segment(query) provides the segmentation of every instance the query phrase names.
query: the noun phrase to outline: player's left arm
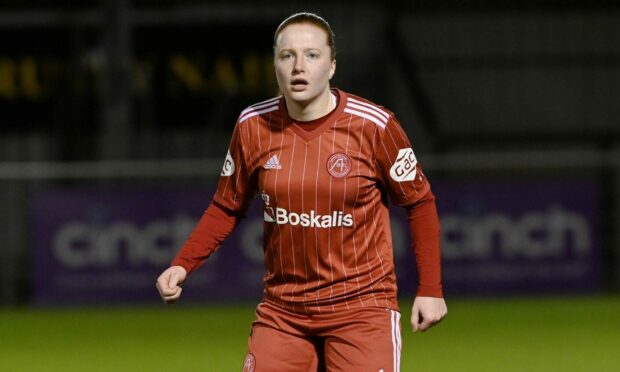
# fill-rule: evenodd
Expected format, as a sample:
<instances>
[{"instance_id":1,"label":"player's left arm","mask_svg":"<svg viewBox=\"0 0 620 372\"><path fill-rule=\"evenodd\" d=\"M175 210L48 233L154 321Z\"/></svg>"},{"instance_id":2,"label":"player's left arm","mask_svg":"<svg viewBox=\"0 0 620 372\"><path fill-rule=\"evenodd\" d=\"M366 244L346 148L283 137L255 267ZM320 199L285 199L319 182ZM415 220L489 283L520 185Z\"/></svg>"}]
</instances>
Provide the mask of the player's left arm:
<instances>
[{"instance_id":1,"label":"player's left arm","mask_svg":"<svg viewBox=\"0 0 620 372\"><path fill-rule=\"evenodd\" d=\"M412 308L411 319L411 326L413 331L425 331L442 320L447 315L447 307L443 295L441 275L440 236L439 220L433 193L429 190L423 197L414 204L406 207L408 221L412 238L412 248L414 252L419 275L419 283L416 297Z\"/></svg>"},{"instance_id":2,"label":"player's left arm","mask_svg":"<svg viewBox=\"0 0 620 372\"><path fill-rule=\"evenodd\" d=\"M381 170L383 181L394 203L405 208L407 213L419 277L419 284L412 310L411 325L414 332L418 330L424 331L443 319L447 313L447 307L443 295L441 280L440 234L439 221L434 196L430 189L430 185L419 164L407 135L392 115L383 132L377 153L377 161Z\"/></svg>"},{"instance_id":3,"label":"player's left arm","mask_svg":"<svg viewBox=\"0 0 620 372\"><path fill-rule=\"evenodd\" d=\"M424 297L428 297L443 298L443 293L441 271L440 238L440 228L438 215L435 201L435 197L431 190L428 190L423 197L413 204L405 206L412 243L412 248L417 266L419 277L417 296Z\"/></svg>"},{"instance_id":4,"label":"player's left arm","mask_svg":"<svg viewBox=\"0 0 620 372\"><path fill-rule=\"evenodd\" d=\"M412 307L411 322L411 326L414 333L419 330L423 332L441 321L447 314L447 307L444 298L430 297L417 296Z\"/></svg>"}]
</instances>

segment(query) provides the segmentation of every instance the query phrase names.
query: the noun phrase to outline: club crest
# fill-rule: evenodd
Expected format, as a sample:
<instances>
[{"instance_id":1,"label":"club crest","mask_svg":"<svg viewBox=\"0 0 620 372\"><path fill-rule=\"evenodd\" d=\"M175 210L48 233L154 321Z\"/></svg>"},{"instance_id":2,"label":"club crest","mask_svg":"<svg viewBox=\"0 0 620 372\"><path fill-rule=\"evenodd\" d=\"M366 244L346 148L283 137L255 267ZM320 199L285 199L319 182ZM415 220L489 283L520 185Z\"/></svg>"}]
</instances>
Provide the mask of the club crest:
<instances>
[{"instance_id":1,"label":"club crest","mask_svg":"<svg viewBox=\"0 0 620 372\"><path fill-rule=\"evenodd\" d=\"M351 160L349 156L343 153L335 153L330 156L327 162L327 169L330 175L337 178L341 178L345 177L350 173L352 165Z\"/></svg>"}]
</instances>

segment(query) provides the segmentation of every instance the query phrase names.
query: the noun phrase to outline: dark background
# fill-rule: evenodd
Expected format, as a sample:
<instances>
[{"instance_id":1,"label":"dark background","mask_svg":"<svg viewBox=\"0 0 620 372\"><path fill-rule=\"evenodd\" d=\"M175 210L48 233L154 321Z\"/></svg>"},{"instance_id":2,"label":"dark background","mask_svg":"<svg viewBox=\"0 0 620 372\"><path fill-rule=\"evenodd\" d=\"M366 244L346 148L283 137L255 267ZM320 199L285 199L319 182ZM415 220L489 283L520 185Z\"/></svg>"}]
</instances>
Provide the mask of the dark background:
<instances>
[{"instance_id":1,"label":"dark background","mask_svg":"<svg viewBox=\"0 0 620 372\"><path fill-rule=\"evenodd\" d=\"M332 85L373 100L397 113L431 179L578 179L592 180L601 186L601 240L605 254L604 290L619 290L620 212L620 3L611 1L278 1L128 1L3 1L0 5L0 236L1 305L29 301L32 254L29 227L29 200L34 191L55 187L145 182L214 184L237 114L248 105L276 94L271 54L273 32L281 20L292 13L305 10L317 12L329 20L336 34L338 68Z\"/></svg>"}]
</instances>

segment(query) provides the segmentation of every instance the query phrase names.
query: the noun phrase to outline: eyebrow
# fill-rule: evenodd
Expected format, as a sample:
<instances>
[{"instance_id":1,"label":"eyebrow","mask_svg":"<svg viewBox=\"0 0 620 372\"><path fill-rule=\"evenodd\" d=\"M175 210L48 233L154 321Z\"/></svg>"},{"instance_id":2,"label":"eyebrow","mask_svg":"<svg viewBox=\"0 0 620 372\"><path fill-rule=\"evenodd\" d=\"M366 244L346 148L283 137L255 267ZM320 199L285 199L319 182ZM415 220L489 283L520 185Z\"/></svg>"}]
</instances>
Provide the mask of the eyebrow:
<instances>
[{"instance_id":1,"label":"eyebrow","mask_svg":"<svg viewBox=\"0 0 620 372\"><path fill-rule=\"evenodd\" d=\"M293 48L285 48L279 51L281 52L278 53L287 52L292 52L297 51ZM311 51L316 51L321 52L321 49L319 48L307 48L303 49L304 52Z\"/></svg>"}]
</instances>

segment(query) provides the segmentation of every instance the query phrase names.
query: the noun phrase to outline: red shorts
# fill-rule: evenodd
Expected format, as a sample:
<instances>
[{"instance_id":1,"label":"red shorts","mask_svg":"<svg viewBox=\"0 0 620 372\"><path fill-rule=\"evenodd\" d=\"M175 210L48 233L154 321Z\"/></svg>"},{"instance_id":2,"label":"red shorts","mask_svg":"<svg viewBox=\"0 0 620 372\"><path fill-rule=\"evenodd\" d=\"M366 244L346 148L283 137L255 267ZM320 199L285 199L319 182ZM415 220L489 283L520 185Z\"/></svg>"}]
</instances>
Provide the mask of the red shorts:
<instances>
[{"instance_id":1,"label":"red shorts","mask_svg":"<svg viewBox=\"0 0 620 372\"><path fill-rule=\"evenodd\" d=\"M292 313L266 303L260 303L256 310L257 318L253 323L248 345L248 352L244 361L243 372L291 372L322 371L390 372L399 371L401 346L400 327L400 313L394 310L379 308L363 308L335 313L304 315Z\"/></svg>"}]
</instances>

